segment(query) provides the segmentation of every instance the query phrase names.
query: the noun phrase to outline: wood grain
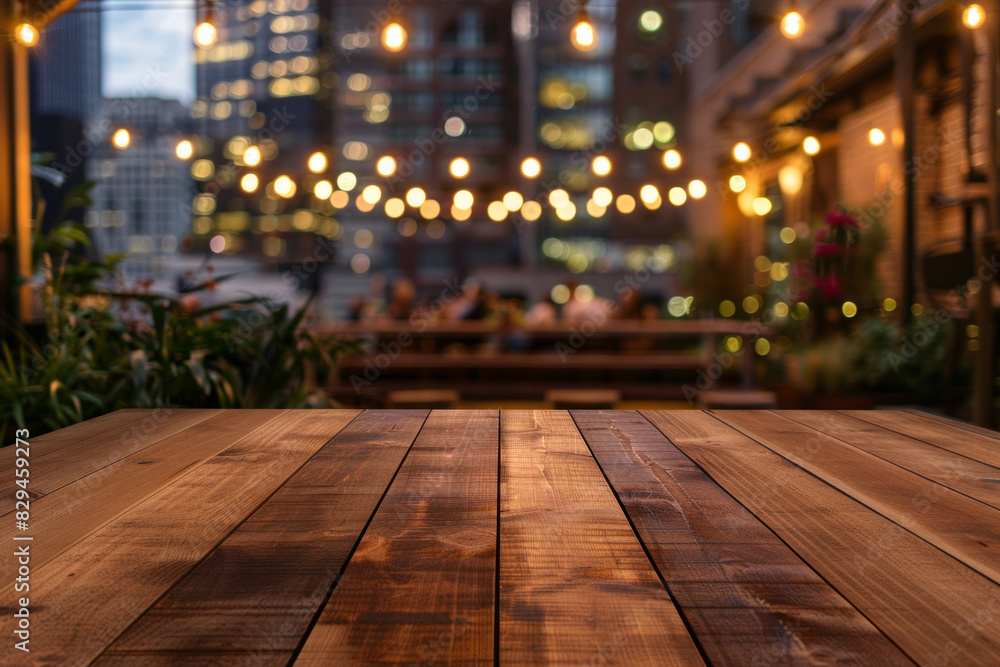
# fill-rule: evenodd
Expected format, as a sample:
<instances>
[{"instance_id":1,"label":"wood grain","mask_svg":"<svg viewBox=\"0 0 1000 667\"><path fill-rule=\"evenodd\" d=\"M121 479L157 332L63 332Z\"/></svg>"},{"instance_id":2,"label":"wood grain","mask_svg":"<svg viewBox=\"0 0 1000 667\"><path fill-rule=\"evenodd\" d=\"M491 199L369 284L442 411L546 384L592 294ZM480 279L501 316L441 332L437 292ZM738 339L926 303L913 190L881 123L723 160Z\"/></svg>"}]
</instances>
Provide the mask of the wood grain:
<instances>
[{"instance_id":1,"label":"wood grain","mask_svg":"<svg viewBox=\"0 0 1000 667\"><path fill-rule=\"evenodd\" d=\"M504 411L501 425L500 664L602 664L607 661L631 665L703 665L700 653L567 411Z\"/></svg>"},{"instance_id":2,"label":"wood grain","mask_svg":"<svg viewBox=\"0 0 1000 667\"><path fill-rule=\"evenodd\" d=\"M882 515L938 547L996 582L1000 583L1000 511L849 445L842 441L774 413L751 411L723 411L714 413L719 419ZM899 436L887 434L886 441Z\"/></svg>"},{"instance_id":3,"label":"wood grain","mask_svg":"<svg viewBox=\"0 0 1000 667\"><path fill-rule=\"evenodd\" d=\"M707 413L679 412L642 412L665 435L745 507L751 511L877 627L918 663L992 664L1000 648L1000 586L906 530L849 497Z\"/></svg>"},{"instance_id":4,"label":"wood grain","mask_svg":"<svg viewBox=\"0 0 1000 667\"><path fill-rule=\"evenodd\" d=\"M179 662L186 653L196 652L203 661L285 666L321 607L382 496L426 418L427 411L367 411L342 430L267 501L109 647L97 664L112 665L142 656L149 663Z\"/></svg>"},{"instance_id":5,"label":"wood grain","mask_svg":"<svg viewBox=\"0 0 1000 667\"><path fill-rule=\"evenodd\" d=\"M137 424L154 414L157 410L147 409L127 409L113 412L42 435L28 435L31 446L31 457L36 460L40 457L100 434L128 424ZM4 446L0 451L0 472L14 469L15 451L12 438L10 442L0 443Z\"/></svg>"},{"instance_id":6,"label":"wood grain","mask_svg":"<svg viewBox=\"0 0 1000 667\"><path fill-rule=\"evenodd\" d=\"M916 409L903 409L899 411L911 414L919 418L938 422L957 429L970 431L993 439L1000 440L1000 432L957 419Z\"/></svg>"},{"instance_id":7,"label":"wood grain","mask_svg":"<svg viewBox=\"0 0 1000 667\"><path fill-rule=\"evenodd\" d=\"M865 421L838 412L818 411L781 412L782 416L824 433L829 434L853 446L1000 510L1000 469L979 462L965 457L957 456L946 450L900 434L889 437L885 429Z\"/></svg>"},{"instance_id":8,"label":"wood grain","mask_svg":"<svg viewBox=\"0 0 1000 667\"><path fill-rule=\"evenodd\" d=\"M413 663L493 665L494 656L494 624L497 509L498 411L432 411L297 658L295 664L366 664Z\"/></svg>"},{"instance_id":9,"label":"wood grain","mask_svg":"<svg viewBox=\"0 0 1000 667\"><path fill-rule=\"evenodd\" d=\"M995 438L963 429L957 429L946 423L908 412L887 410L885 411L844 411L845 414L912 438L923 441L958 455L967 457L994 467L1000 468L1000 445Z\"/></svg>"},{"instance_id":10,"label":"wood grain","mask_svg":"<svg viewBox=\"0 0 1000 667\"><path fill-rule=\"evenodd\" d=\"M244 437L224 451L79 542L46 565L32 572L31 591L38 614L32 616L32 660L63 665L86 665L235 528L334 435L358 414L351 410L296 410ZM12 613L11 602L5 599L0 613Z\"/></svg>"},{"instance_id":11,"label":"wood grain","mask_svg":"<svg viewBox=\"0 0 1000 667\"><path fill-rule=\"evenodd\" d=\"M219 414L220 410L165 410L149 414L138 421L128 421L110 430L101 432L78 441L71 446L67 446L40 456L32 449L30 460L30 482L28 490L33 500L43 496L99 469L129 456ZM0 481L3 497L12 499L16 488L14 474L5 474ZM13 506L5 504L3 517L13 511Z\"/></svg>"},{"instance_id":12,"label":"wood grain","mask_svg":"<svg viewBox=\"0 0 1000 667\"><path fill-rule=\"evenodd\" d=\"M753 515L730 496L638 413L615 411L573 411L574 420L621 501L712 665L732 665L823 662L889 665L912 664L906 656Z\"/></svg>"},{"instance_id":13,"label":"wood grain","mask_svg":"<svg viewBox=\"0 0 1000 667\"><path fill-rule=\"evenodd\" d=\"M32 559L32 567L37 569L92 532L236 442L268 422L284 415L286 411L248 410L222 412L120 460L102 467L105 458L96 458L97 470L55 490L31 501L30 533L39 547ZM12 543L13 537L18 534L13 521L4 521L1 537ZM6 558L0 566L3 576L11 579L18 563ZM31 479L44 490L49 480L39 475ZM51 473L58 476L58 468Z\"/></svg>"}]
</instances>

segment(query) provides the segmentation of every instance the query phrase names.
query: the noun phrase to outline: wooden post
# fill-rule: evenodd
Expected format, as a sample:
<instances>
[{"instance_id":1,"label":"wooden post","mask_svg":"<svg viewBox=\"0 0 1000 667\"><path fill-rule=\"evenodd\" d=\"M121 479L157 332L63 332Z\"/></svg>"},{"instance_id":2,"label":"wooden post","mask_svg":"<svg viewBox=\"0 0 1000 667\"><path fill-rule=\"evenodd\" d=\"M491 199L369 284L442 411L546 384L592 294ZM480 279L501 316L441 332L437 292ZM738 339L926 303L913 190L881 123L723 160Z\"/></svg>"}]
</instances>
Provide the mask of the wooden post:
<instances>
[{"instance_id":1,"label":"wooden post","mask_svg":"<svg viewBox=\"0 0 1000 667\"><path fill-rule=\"evenodd\" d=\"M26 281L31 278L31 220L30 143L27 48L8 37L17 23L12 0L4 0L2 14L5 18L3 28L4 35L0 42L0 238L14 237L18 244L15 252L6 251L1 262L6 276L16 275L25 281L19 289L16 303L4 303L5 311L25 322L31 317L31 291ZM7 300L10 285L5 285L3 300Z\"/></svg>"},{"instance_id":2,"label":"wooden post","mask_svg":"<svg viewBox=\"0 0 1000 667\"><path fill-rule=\"evenodd\" d=\"M975 247L976 266L972 267L976 275L982 278L981 290L976 299L976 321L979 328L979 347L973 373L973 420L977 425L992 428L994 424L994 376L996 365L996 335L994 323L993 288L997 278L983 269L987 262L998 249L996 240L1000 210L997 151L997 67L1000 56L1000 19L996 16L1000 8L1000 2L992 2L987 13L987 23L983 27L987 35L987 69L984 111L986 147L985 161L987 181L991 193L986 208L986 230Z\"/></svg>"}]
</instances>

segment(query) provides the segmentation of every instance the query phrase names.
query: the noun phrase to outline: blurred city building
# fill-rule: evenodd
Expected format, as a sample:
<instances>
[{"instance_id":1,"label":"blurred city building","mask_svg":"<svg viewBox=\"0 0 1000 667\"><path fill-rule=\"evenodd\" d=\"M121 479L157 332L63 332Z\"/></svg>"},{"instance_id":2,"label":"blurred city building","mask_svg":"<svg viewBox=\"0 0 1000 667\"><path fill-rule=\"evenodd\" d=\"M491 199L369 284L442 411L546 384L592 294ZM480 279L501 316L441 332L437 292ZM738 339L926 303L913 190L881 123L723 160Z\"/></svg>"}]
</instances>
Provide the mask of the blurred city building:
<instances>
[{"instance_id":1,"label":"blurred city building","mask_svg":"<svg viewBox=\"0 0 1000 667\"><path fill-rule=\"evenodd\" d=\"M95 183L90 193L93 203L85 215L85 223L93 232L92 238L98 252L128 255L122 267L127 281L172 277L170 266L163 261L178 250L184 238L190 235L191 204L195 191L189 172L190 161L177 154L185 155L182 142L190 141L188 110L179 101L154 98L120 98L104 100L98 112L90 117L84 135L102 138L92 144L93 152L86 169L87 178Z\"/></svg>"}]
</instances>

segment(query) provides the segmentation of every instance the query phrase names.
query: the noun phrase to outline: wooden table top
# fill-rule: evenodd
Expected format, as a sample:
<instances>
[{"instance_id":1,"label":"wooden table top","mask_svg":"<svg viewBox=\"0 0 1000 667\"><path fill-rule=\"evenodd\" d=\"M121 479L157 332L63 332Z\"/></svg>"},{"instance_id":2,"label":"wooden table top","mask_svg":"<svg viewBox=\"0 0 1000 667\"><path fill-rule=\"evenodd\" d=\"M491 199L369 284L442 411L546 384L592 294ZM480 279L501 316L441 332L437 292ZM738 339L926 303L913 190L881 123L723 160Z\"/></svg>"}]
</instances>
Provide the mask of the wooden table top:
<instances>
[{"instance_id":1,"label":"wooden table top","mask_svg":"<svg viewBox=\"0 0 1000 667\"><path fill-rule=\"evenodd\" d=\"M168 663L238 665L432 664L745 665L857 663L864 664L997 665L1000 645L1000 434L912 412L626 411L316 411L130 410L29 439L30 517L26 531L15 524L15 447L1 449L9 544L30 549L30 593L16 593L9 583L0 602L9 643L0 652L2 663L144 665ZM30 596L30 654L14 650L11 629L19 595ZM6 583L19 576L16 557L2 559Z\"/></svg>"}]
</instances>

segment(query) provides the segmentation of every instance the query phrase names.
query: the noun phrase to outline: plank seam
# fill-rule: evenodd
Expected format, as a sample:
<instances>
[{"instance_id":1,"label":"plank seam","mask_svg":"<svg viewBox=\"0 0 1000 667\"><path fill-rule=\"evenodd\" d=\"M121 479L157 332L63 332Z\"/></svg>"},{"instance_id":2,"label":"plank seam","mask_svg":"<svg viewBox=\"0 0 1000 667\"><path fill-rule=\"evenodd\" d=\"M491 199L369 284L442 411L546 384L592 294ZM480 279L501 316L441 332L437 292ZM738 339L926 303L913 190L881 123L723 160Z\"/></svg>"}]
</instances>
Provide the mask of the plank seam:
<instances>
[{"instance_id":1,"label":"plank seam","mask_svg":"<svg viewBox=\"0 0 1000 667\"><path fill-rule=\"evenodd\" d=\"M710 415L728 427L760 445L770 452L776 455L847 498L927 544L982 578L991 585L996 586L1000 583L969 564L950 553L943 548L883 513L877 510L853 495L844 491L833 484L776 451L757 438L736 426L728 424L714 414ZM995 511L991 506L985 506Z\"/></svg>"},{"instance_id":2,"label":"plank seam","mask_svg":"<svg viewBox=\"0 0 1000 667\"><path fill-rule=\"evenodd\" d=\"M849 414L843 411L834 411L839 414L849 418L854 419L862 423L871 425L897 435L910 438L919 442L932 446L950 454L964 458L986 466L995 467L993 464L953 450L913 435L906 434L889 427ZM965 429L966 432L984 437L989 437Z\"/></svg>"},{"instance_id":3,"label":"plank seam","mask_svg":"<svg viewBox=\"0 0 1000 667\"><path fill-rule=\"evenodd\" d=\"M495 585L494 594L495 598L494 611L494 666L499 667L501 646L500 641L500 616L501 608L500 593L501 561L500 557L501 539L501 516L502 462L503 436L502 432L503 416L503 410L497 410L497 471L496 478L497 482L496 515L495 577Z\"/></svg>"},{"instance_id":4,"label":"plank seam","mask_svg":"<svg viewBox=\"0 0 1000 667\"><path fill-rule=\"evenodd\" d=\"M98 468L81 474L74 479L41 495L30 498L33 502L41 499L53 493L78 482L86 477L97 473L128 458L137 455L153 446L173 437L184 433L191 428L204 424L212 419L221 415L223 411L216 411L215 414L209 415L205 417L201 420L190 425L183 430L169 435L163 435L158 439L152 440L143 447L127 454ZM113 429L97 434L91 437L102 436L120 427L116 427ZM14 510L0 515L0 518L5 517L13 513ZM66 448L62 448L46 454L54 454ZM67 445L67 448L72 447L75 445Z\"/></svg>"},{"instance_id":5,"label":"plank seam","mask_svg":"<svg viewBox=\"0 0 1000 667\"><path fill-rule=\"evenodd\" d=\"M362 529L356 539L343 564L331 585L299 640L298 644L291 654L286 665L294 664L323 613L339 582L350 565L355 553L390 489L412 450L429 418L431 411L427 410L424 419L403 456ZM361 410L358 415L364 414L368 410Z\"/></svg>"},{"instance_id":6,"label":"plank seam","mask_svg":"<svg viewBox=\"0 0 1000 667\"><path fill-rule=\"evenodd\" d=\"M662 434L679 452L689 460L735 502L739 504L784 545L825 583L835 592L888 641L915 664L919 664L916 659L907 652L891 637L887 634L845 594L822 574L800 553L790 544L761 517L729 492L721 481L712 476L707 470L685 452L683 448L671 439L672 438L640 410L640 415ZM771 450L751 437L744 434L723 421L709 410L702 410L707 414L721 423L725 427L735 431L755 442L769 451ZM786 459L779 454L772 452L794 466L802 469L798 465ZM808 470L803 471L811 475Z\"/></svg>"},{"instance_id":7,"label":"plank seam","mask_svg":"<svg viewBox=\"0 0 1000 667\"><path fill-rule=\"evenodd\" d=\"M193 465L189 465L173 479L136 501L80 537L77 541L67 546L53 555L37 569L40 571L47 567L61 555L137 507L166 489L182 480L223 451L227 449L240 440L267 426L289 410L282 410L280 414L247 433L236 435L236 439L215 454ZM39 497L44 498L58 490L80 482L98 471L121 462L145 450L141 450L136 452L85 475L51 492ZM185 433L186 429L157 442L149 446L152 446L172 437ZM191 429L206 422L202 421L191 425ZM221 412L212 417L218 416ZM1 518L7 515L0 515Z\"/></svg>"},{"instance_id":8,"label":"plank seam","mask_svg":"<svg viewBox=\"0 0 1000 667\"><path fill-rule=\"evenodd\" d=\"M968 498L994 510L1000 510L1000 506L994 506L980 499L945 484L914 470L906 467L901 464L865 449L831 433L816 431L827 436L863 453L872 456L901 470L919 477L937 486L943 487ZM810 426L781 412L774 412L775 416L786 419L809 429L817 430ZM995 470L1000 474L1000 469L987 463L975 462ZM926 444L919 440L903 434L897 434L902 437Z\"/></svg>"},{"instance_id":9,"label":"plank seam","mask_svg":"<svg viewBox=\"0 0 1000 667\"><path fill-rule=\"evenodd\" d=\"M576 410L570 410L569 413L581 439L590 453L590 457L594 461L631 529L635 538L642 549L650 565L657 576L671 601L703 661L705 665L712 665L707 653L689 620L652 556L649 549L641 537L633 521L616 490L580 428L575 416Z\"/></svg>"},{"instance_id":10,"label":"plank seam","mask_svg":"<svg viewBox=\"0 0 1000 667\"><path fill-rule=\"evenodd\" d=\"M172 590L234 533L281 489L317 454L330 444L335 437L357 419L364 411L359 409L352 419L344 425L310 456L305 459L301 464L287 475L283 481L228 532L224 535L209 549L204 554L201 559L195 562L169 586L109 642L101 651L94 660L92 664L100 660L111 646L124 636L147 612L155 607L158 603L169 595ZM251 435L247 434L234 441L233 445ZM255 432L273 421L272 420L251 432ZM285 410L286 415L289 410Z\"/></svg>"}]
</instances>

